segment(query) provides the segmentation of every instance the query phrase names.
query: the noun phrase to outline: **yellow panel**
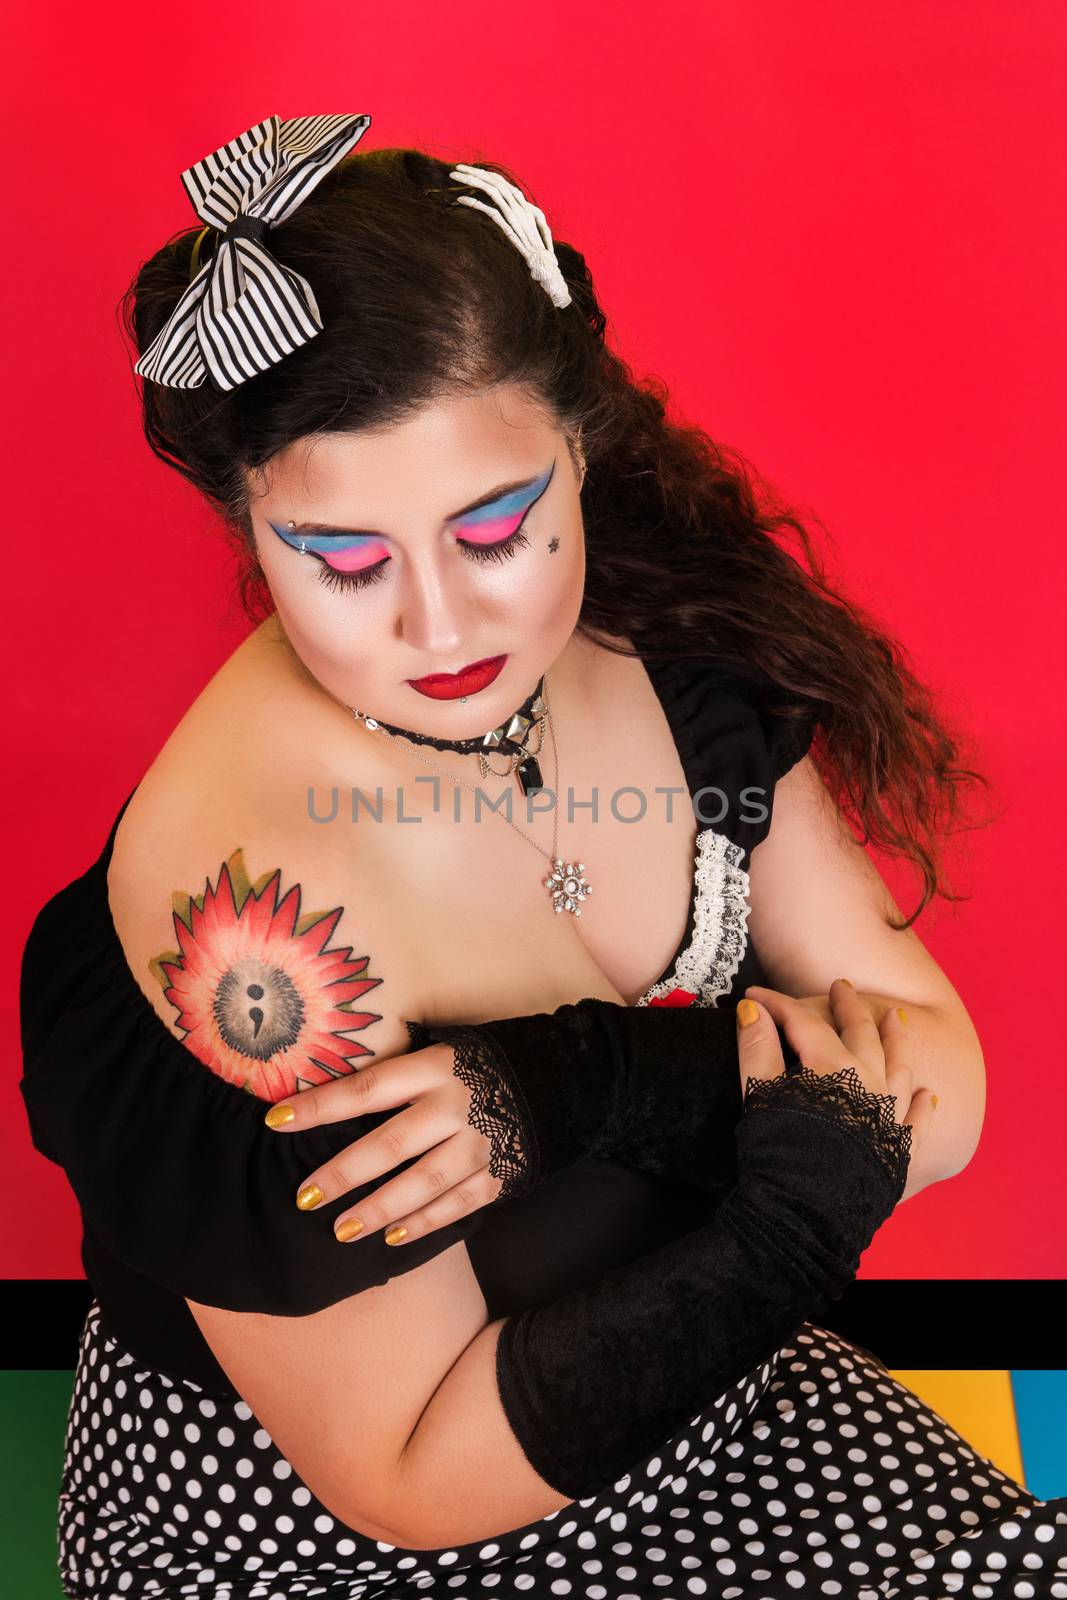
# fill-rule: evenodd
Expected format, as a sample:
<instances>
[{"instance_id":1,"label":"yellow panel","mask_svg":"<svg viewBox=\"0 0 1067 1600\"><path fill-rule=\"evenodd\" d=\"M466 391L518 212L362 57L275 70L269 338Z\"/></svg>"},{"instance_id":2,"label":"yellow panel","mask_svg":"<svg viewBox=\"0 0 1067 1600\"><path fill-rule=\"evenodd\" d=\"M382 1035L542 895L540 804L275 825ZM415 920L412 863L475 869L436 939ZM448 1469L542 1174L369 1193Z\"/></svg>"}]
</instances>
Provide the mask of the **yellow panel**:
<instances>
[{"instance_id":1,"label":"yellow panel","mask_svg":"<svg viewBox=\"0 0 1067 1600\"><path fill-rule=\"evenodd\" d=\"M977 1452L987 1457L1003 1472L1024 1488L1023 1464L1009 1370L892 1370L891 1376L911 1390L926 1404L931 1407Z\"/></svg>"}]
</instances>

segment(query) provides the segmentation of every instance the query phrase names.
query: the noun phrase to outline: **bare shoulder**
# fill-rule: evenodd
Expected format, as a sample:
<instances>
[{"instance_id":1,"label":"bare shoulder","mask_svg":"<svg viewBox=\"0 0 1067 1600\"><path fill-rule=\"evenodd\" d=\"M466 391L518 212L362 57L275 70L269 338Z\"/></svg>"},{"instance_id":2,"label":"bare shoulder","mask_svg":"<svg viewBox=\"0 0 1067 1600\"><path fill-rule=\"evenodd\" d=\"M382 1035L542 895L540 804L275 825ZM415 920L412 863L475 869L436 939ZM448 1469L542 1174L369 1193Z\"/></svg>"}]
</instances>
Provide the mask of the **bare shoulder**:
<instances>
[{"instance_id":1,"label":"bare shoulder","mask_svg":"<svg viewBox=\"0 0 1067 1600\"><path fill-rule=\"evenodd\" d=\"M422 1015L417 962L397 907L403 904L385 859L356 829L322 826L308 797L338 776L329 770L338 741L320 699L308 693L263 626L235 652L186 713L145 775L117 830L107 890L116 932L137 982L163 1022L209 1069L269 1101L358 1068L369 1057L402 1053L410 1043L403 1019Z\"/></svg>"}]
</instances>

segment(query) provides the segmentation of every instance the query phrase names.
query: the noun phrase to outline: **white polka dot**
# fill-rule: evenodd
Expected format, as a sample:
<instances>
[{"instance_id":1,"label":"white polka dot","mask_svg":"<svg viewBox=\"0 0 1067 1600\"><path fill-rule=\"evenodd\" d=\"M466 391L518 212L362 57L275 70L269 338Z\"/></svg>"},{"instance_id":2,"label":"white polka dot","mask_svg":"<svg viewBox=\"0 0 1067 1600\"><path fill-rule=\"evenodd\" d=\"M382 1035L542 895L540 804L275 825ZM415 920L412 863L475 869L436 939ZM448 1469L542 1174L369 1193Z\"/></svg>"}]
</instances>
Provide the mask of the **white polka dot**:
<instances>
[{"instance_id":1,"label":"white polka dot","mask_svg":"<svg viewBox=\"0 0 1067 1600\"><path fill-rule=\"evenodd\" d=\"M234 1579L251 1600L309 1596L351 1586L434 1590L468 1600L478 1593L560 1594L583 1600L673 1600L681 1594L719 1600L769 1600L769 1594L873 1600L894 1580L903 1600L934 1600L922 1575L947 1559L937 1594L999 1600L996 1578L1010 1563L995 1550L984 1561L973 1539L981 1530L1016 1543L1009 1572L1034 1576L1008 1578L1012 1600L1041 1595L1067 1600L1067 1581L1051 1585L1041 1575L1062 1514L1029 1498L865 1356L855 1366L838 1337L809 1329L663 1443L660 1453L610 1486L542 1519L542 1531L492 1539L457 1571L457 1550L425 1555L357 1536L346 1539L243 1402L210 1400L193 1384L143 1369L113 1344L104 1363L102 1333L87 1322L65 1444L66 1503L60 1545L73 1584L92 1592L110 1561L110 1590L151 1600L181 1576L185 1588L231 1600ZM138 1531L111 1548L96 1537L105 1509Z\"/></svg>"}]
</instances>

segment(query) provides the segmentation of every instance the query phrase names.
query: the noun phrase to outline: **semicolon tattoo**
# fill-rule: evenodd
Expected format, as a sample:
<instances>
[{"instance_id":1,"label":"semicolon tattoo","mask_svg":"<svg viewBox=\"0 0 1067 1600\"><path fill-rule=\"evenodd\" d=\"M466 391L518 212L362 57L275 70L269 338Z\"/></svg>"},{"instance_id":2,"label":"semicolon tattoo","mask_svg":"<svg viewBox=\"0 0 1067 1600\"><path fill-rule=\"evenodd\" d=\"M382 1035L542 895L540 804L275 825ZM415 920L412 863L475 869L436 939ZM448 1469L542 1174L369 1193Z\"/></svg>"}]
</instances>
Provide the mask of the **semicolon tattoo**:
<instances>
[{"instance_id":1,"label":"semicolon tattoo","mask_svg":"<svg viewBox=\"0 0 1067 1600\"><path fill-rule=\"evenodd\" d=\"M150 969L178 1014L176 1022L190 1051L216 1075L271 1103L303 1090L359 1070L360 1059L375 1052L354 1036L382 1016L356 1007L361 997L384 980L366 975L369 955L352 956L352 946L329 946L344 908L301 912L301 887L295 884L280 898L280 868L251 881L240 847L223 863L214 887L208 877L204 891L195 897L179 890L172 895L173 921L179 948L151 959Z\"/></svg>"}]
</instances>

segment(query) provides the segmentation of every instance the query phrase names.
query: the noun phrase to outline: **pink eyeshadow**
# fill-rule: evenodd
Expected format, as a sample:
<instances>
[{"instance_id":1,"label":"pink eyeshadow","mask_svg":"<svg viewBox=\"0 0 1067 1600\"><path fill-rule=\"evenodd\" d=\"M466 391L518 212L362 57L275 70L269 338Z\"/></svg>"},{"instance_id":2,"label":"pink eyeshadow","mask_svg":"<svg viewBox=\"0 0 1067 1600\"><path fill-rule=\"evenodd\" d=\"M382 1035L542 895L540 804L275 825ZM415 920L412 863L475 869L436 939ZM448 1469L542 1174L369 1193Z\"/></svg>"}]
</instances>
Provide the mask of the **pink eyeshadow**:
<instances>
[{"instance_id":1,"label":"pink eyeshadow","mask_svg":"<svg viewBox=\"0 0 1067 1600\"><path fill-rule=\"evenodd\" d=\"M526 513L525 507L522 511L466 527L462 531L462 537L465 541L473 543L488 543L497 542L508 536L518 527Z\"/></svg>"},{"instance_id":2,"label":"pink eyeshadow","mask_svg":"<svg viewBox=\"0 0 1067 1600\"><path fill-rule=\"evenodd\" d=\"M387 553L381 545L370 546L362 544L345 549L341 549L322 555L326 564L338 571L345 572L357 571L383 558Z\"/></svg>"}]
</instances>

